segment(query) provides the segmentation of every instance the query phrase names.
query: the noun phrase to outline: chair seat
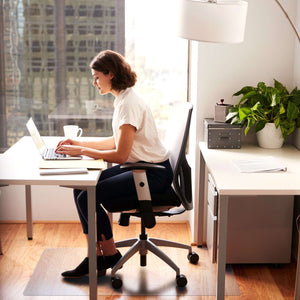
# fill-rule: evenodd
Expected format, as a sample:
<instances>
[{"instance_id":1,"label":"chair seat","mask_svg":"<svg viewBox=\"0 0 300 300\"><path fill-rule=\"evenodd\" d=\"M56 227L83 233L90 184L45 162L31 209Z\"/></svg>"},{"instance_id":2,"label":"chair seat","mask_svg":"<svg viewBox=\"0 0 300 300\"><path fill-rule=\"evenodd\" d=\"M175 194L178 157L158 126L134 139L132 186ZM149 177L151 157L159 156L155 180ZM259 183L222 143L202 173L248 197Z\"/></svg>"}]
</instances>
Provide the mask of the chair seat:
<instances>
[{"instance_id":1,"label":"chair seat","mask_svg":"<svg viewBox=\"0 0 300 300\"><path fill-rule=\"evenodd\" d=\"M151 203L153 207L157 207L157 211L161 211L168 210L171 208L180 206L181 202L179 198L171 186L168 190L163 193L155 194L151 194L151 199L152 197ZM119 211L125 212L134 210L138 210L139 206L138 198L136 204L136 205L132 207L128 207L127 203L131 203L132 196L127 196L125 197L121 197L122 201L117 210L112 210L108 208L107 209L110 213L117 212L121 212ZM161 207L166 207L163 209L159 208ZM123 204L124 207L122 207L122 202Z\"/></svg>"},{"instance_id":2,"label":"chair seat","mask_svg":"<svg viewBox=\"0 0 300 300\"><path fill-rule=\"evenodd\" d=\"M165 193L159 194L151 194L152 201L151 199L153 214L155 216L166 216L170 217L171 216L180 214L186 211L186 210L181 204L180 200L175 192L171 186ZM119 219L118 224L122 226L129 226L129 220L131 216L142 218L142 213L139 207L136 208L123 210L120 215Z\"/></svg>"},{"instance_id":3,"label":"chair seat","mask_svg":"<svg viewBox=\"0 0 300 300\"><path fill-rule=\"evenodd\" d=\"M187 210L183 207L165 206L155 206L154 205L153 210L154 215L158 216L162 216L164 215L169 216L167 215L171 216L180 214L186 211ZM133 216L141 217L141 213L140 209L136 208L138 209L134 209L126 211L122 211L122 214L127 214Z\"/></svg>"}]
</instances>

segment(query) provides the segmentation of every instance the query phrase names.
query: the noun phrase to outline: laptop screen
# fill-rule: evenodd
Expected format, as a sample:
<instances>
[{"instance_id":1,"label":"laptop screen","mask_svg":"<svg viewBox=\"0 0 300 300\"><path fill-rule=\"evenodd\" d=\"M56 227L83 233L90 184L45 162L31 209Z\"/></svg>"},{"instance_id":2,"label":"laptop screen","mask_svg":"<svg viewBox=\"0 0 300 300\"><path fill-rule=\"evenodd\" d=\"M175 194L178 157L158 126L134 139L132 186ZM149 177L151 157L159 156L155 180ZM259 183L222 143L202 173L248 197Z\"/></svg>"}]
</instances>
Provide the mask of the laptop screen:
<instances>
[{"instance_id":1,"label":"laptop screen","mask_svg":"<svg viewBox=\"0 0 300 300\"><path fill-rule=\"evenodd\" d=\"M43 141L35 124L32 118L30 118L27 123L26 125L29 132L32 138L40 153L42 154L46 147Z\"/></svg>"}]
</instances>

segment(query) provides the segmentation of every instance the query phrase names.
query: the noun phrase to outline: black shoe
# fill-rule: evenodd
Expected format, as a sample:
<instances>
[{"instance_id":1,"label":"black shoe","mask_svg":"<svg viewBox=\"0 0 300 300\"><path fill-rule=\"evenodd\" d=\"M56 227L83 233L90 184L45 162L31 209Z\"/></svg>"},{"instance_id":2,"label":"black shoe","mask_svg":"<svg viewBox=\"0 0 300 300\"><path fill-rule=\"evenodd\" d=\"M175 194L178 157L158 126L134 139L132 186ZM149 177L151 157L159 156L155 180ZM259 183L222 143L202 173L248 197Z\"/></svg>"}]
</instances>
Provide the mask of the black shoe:
<instances>
[{"instance_id":1,"label":"black shoe","mask_svg":"<svg viewBox=\"0 0 300 300\"><path fill-rule=\"evenodd\" d=\"M121 253L117 250L117 253L111 256L104 256L105 267L106 269L111 268L113 268L116 264L121 258L122 257Z\"/></svg>"},{"instance_id":2,"label":"black shoe","mask_svg":"<svg viewBox=\"0 0 300 300\"><path fill-rule=\"evenodd\" d=\"M80 278L89 274L89 260L87 256L74 270L66 271L61 274L63 277L68 278ZM103 256L97 256L97 263L98 277L103 276L106 274L106 270L107 269L103 268L104 262Z\"/></svg>"},{"instance_id":3,"label":"black shoe","mask_svg":"<svg viewBox=\"0 0 300 300\"><path fill-rule=\"evenodd\" d=\"M106 268L107 270L105 263L105 257L103 256L97 256L97 263L98 277L103 276L106 274Z\"/></svg>"}]
</instances>

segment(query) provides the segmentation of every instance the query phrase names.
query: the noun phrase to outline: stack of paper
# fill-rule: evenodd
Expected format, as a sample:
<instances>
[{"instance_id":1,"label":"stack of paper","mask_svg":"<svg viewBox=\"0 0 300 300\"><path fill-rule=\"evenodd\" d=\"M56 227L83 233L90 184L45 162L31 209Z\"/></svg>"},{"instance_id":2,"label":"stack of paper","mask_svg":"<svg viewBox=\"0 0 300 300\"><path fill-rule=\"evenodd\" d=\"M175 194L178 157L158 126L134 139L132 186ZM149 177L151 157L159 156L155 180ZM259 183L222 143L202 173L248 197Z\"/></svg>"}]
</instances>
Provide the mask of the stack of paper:
<instances>
[{"instance_id":1,"label":"stack of paper","mask_svg":"<svg viewBox=\"0 0 300 300\"><path fill-rule=\"evenodd\" d=\"M106 167L106 163L101 159L84 159L86 158L79 160L41 160L39 163L39 168L42 169L70 169L74 168L77 169L81 168L94 169L103 169Z\"/></svg>"},{"instance_id":2,"label":"stack of paper","mask_svg":"<svg viewBox=\"0 0 300 300\"><path fill-rule=\"evenodd\" d=\"M287 167L283 163L279 161L275 158L271 156L266 157L257 159L241 160L233 160L234 165L238 168L240 172L246 173L267 172L272 172L287 171Z\"/></svg>"}]
</instances>

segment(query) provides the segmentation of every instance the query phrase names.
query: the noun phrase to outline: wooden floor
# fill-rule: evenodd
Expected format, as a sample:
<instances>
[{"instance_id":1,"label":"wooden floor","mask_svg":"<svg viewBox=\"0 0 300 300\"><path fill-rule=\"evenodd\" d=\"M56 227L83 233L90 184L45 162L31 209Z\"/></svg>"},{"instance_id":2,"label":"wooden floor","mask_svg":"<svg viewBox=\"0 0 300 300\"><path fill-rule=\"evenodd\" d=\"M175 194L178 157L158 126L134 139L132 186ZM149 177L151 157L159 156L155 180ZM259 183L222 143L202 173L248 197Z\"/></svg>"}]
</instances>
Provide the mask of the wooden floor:
<instances>
[{"instance_id":1,"label":"wooden floor","mask_svg":"<svg viewBox=\"0 0 300 300\"><path fill-rule=\"evenodd\" d=\"M72 224L63 224L50 223L46 224L34 224L34 240L28 241L26 237L26 224L0 224L0 233L4 255L0 255L0 300L67 300L74 299L79 300L88 299L88 297L35 297L23 296L23 291L44 249L48 248L71 247L85 247L85 240L81 232L80 224L76 223ZM231 300L271 300L294 299L294 287L296 268L296 262L278 267L266 265L233 265L234 272L241 292L241 296L229 296L224 299ZM186 223L160 223L153 229L148 231L149 236L164 238L185 243L190 243L190 230ZM98 299L103 300L115 299L122 300L134 299L139 300L151 299L152 300L172 300L170 299L205 300L213 299L216 297L198 296L182 296L178 297L162 296L137 297L129 296L98 296ZM114 234L116 240L138 236L140 228L138 223L133 223L128 227L114 226ZM181 259L186 261L186 256Z\"/></svg>"}]
</instances>

